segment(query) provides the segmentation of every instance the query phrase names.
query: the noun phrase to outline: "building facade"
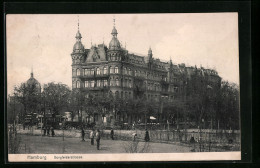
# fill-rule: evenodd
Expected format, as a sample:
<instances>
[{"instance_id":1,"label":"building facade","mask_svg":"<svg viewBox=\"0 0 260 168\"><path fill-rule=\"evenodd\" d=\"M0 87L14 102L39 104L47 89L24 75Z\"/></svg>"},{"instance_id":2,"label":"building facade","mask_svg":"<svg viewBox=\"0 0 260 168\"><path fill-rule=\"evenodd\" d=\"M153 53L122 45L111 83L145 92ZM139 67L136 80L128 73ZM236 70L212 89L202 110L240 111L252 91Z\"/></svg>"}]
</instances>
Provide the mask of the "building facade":
<instances>
[{"instance_id":1,"label":"building facade","mask_svg":"<svg viewBox=\"0 0 260 168\"><path fill-rule=\"evenodd\" d=\"M110 93L116 97L121 98L136 99L144 97L148 100L163 101L161 100L171 101L185 97L187 90L187 86L193 73L198 73L207 80L207 85L220 87L221 79L215 70L193 67L188 67L183 64L176 65L170 60L167 62L162 61L154 56L151 48L149 48L146 56L141 56L130 52L120 44L117 36L118 34L115 24L111 32L112 38L108 47L105 44L93 45L88 49L85 48L81 41L82 36L79 30L76 34L76 42L73 47L73 52L71 53L72 63L72 89L82 89L86 95L92 94L94 95Z\"/></svg>"}]
</instances>

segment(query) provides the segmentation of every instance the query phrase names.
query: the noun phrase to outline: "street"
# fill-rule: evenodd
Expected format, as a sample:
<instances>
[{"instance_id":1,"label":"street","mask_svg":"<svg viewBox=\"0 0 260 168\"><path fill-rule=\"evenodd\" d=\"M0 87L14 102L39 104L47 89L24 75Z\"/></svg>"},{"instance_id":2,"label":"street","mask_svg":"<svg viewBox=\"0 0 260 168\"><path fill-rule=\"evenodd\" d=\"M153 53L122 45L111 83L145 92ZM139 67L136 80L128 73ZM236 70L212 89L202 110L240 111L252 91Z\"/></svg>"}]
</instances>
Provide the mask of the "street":
<instances>
[{"instance_id":1,"label":"street","mask_svg":"<svg viewBox=\"0 0 260 168\"><path fill-rule=\"evenodd\" d=\"M94 146L90 145L90 139L88 138L83 141L79 138L65 138L63 142L62 137L54 137L25 135L19 135L21 138L21 148L19 153L30 153L53 154L60 154L65 153L69 154L78 153L82 154L87 153L131 153L130 151L126 151L127 146L131 145L133 141L110 140L101 140L100 146L100 150L96 150L96 141ZM149 143L149 146L146 151L149 153L177 153L190 152L191 148L183 146L180 146L172 144L160 143ZM138 149L144 147L144 142L140 142L138 145Z\"/></svg>"}]
</instances>

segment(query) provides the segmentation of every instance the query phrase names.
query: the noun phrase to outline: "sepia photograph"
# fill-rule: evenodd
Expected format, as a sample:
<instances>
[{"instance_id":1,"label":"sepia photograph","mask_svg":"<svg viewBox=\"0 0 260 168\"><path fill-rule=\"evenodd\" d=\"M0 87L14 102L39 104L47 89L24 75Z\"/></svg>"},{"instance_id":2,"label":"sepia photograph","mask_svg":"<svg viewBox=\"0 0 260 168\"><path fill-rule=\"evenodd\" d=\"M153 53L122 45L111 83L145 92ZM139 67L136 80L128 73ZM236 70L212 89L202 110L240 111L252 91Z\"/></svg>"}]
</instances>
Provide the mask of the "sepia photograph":
<instances>
[{"instance_id":1,"label":"sepia photograph","mask_svg":"<svg viewBox=\"0 0 260 168\"><path fill-rule=\"evenodd\" d=\"M54 162L143 161L184 161L227 160L241 160L241 140L239 62L238 13L234 12L220 13L160 13L132 14L6 14L6 50L7 86L7 108L6 112L7 124L8 162Z\"/></svg>"}]
</instances>

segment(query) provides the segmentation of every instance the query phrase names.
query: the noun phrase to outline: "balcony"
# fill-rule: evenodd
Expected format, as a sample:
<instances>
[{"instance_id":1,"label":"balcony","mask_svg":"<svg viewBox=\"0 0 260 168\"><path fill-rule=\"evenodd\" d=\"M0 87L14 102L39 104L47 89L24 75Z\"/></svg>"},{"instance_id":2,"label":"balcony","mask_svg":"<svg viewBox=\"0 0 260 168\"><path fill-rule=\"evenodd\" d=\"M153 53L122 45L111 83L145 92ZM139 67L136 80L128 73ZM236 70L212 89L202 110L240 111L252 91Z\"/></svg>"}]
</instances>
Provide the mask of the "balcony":
<instances>
[{"instance_id":1,"label":"balcony","mask_svg":"<svg viewBox=\"0 0 260 168\"><path fill-rule=\"evenodd\" d=\"M89 75L84 75L76 76L83 79L88 79L101 78L107 78L110 76L108 74L104 74L96 75L98 74L91 75L87 74Z\"/></svg>"}]
</instances>

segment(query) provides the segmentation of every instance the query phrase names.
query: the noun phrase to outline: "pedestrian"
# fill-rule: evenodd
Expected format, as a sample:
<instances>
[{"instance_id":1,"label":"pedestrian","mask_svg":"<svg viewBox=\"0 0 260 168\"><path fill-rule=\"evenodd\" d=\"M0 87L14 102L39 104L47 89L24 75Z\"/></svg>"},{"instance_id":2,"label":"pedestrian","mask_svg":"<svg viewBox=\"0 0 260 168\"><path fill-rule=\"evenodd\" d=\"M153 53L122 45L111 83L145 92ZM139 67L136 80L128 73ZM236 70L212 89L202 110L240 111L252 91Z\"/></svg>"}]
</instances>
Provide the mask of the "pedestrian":
<instances>
[{"instance_id":1,"label":"pedestrian","mask_svg":"<svg viewBox=\"0 0 260 168\"><path fill-rule=\"evenodd\" d=\"M84 139L85 134L83 126L81 130L82 141L86 141Z\"/></svg>"},{"instance_id":2,"label":"pedestrian","mask_svg":"<svg viewBox=\"0 0 260 168\"><path fill-rule=\"evenodd\" d=\"M50 136L50 128L51 127L47 126L47 136Z\"/></svg>"},{"instance_id":3,"label":"pedestrian","mask_svg":"<svg viewBox=\"0 0 260 168\"><path fill-rule=\"evenodd\" d=\"M51 127L51 134L53 138L55 134L54 130L54 127Z\"/></svg>"},{"instance_id":4,"label":"pedestrian","mask_svg":"<svg viewBox=\"0 0 260 168\"><path fill-rule=\"evenodd\" d=\"M193 144L195 143L194 132L194 130L191 136L190 143Z\"/></svg>"},{"instance_id":5,"label":"pedestrian","mask_svg":"<svg viewBox=\"0 0 260 168\"><path fill-rule=\"evenodd\" d=\"M100 133L99 129L97 129L96 138L97 146L97 150L99 150L100 146Z\"/></svg>"},{"instance_id":6,"label":"pedestrian","mask_svg":"<svg viewBox=\"0 0 260 168\"><path fill-rule=\"evenodd\" d=\"M112 141L113 139L114 141L114 132L113 128L111 128L111 132L110 133Z\"/></svg>"},{"instance_id":7,"label":"pedestrian","mask_svg":"<svg viewBox=\"0 0 260 168\"><path fill-rule=\"evenodd\" d=\"M147 129L146 128L145 135L145 141L148 142L150 141L149 133Z\"/></svg>"},{"instance_id":8,"label":"pedestrian","mask_svg":"<svg viewBox=\"0 0 260 168\"><path fill-rule=\"evenodd\" d=\"M94 129L92 129L90 133L91 145L94 145Z\"/></svg>"},{"instance_id":9,"label":"pedestrian","mask_svg":"<svg viewBox=\"0 0 260 168\"><path fill-rule=\"evenodd\" d=\"M44 125L43 130L43 136L47 135L46 134L46 127Z\"/></svg>"},{"instance_id":10,"label":"pedestrian","mask_svg":"<svg viewBox=\"0 0 260 168\"><path fill-rule=\"evenodd\" d=\"M137 133L133 133L132 136L133 141L136 141L137 135Z\"/></svg>"}]
</instances>

